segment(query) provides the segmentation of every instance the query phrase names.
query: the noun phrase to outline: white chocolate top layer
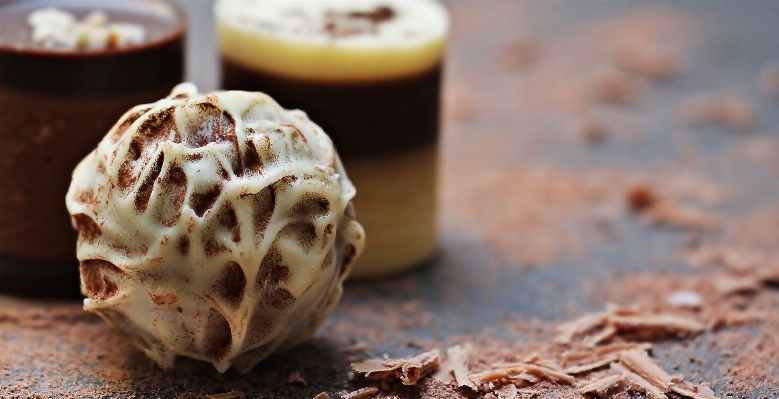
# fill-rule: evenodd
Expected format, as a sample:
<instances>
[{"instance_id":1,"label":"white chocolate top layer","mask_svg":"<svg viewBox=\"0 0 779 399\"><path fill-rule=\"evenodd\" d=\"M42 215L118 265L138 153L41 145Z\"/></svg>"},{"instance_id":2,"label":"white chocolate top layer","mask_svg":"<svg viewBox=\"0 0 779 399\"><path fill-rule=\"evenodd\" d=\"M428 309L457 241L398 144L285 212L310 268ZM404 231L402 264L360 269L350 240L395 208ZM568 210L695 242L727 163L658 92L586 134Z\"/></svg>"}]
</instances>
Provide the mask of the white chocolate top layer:
<instances>
[{"instance_id":1,"label":"white chocolate top layer","mask_svg":"<svg viewBox=\"0 0 779 399\"><path fill-rule=\"evenodd\" d=\"M302 111L287 111L265 94L232 91L201 95L191 83L177 86L169 97L152 104L140 105L127 112L94 150L77 166L65 201L79 235L77 250L85 308L133 336L137 346L164 368L172 368L177 354L210 362L222 373L232 365L244 373L275 350L288 348L310 337L339 301L343 281L364 245L364 231L355 219L351 200L355 193L330 140Z\"/></svg>"},{"instance_id":2,"label":"white chocolate top layer","mask_svg":"<svg viewBox=\"0 0 779 399\"><path fill-rule=\"evenodd\" d=\"M439 63L443 57L449 26L448 14L442 4L432 0L218 0L216 7L217 28L221 50L224 57L235 63L264 72L297 79L327 81L361 81L389 79L425 72Z\"/></svg>"},{"instance_id":3,"label":"white chocolate top layer","mask_svg":"<svg viewBox=\"0 0 779 399\"><path fill-rule=\"evenodd\" d=\"M100 11L95 11L86 16L83 21L78 21L74 15L56 8L46 8L32 12L27 19L28 24L32 29L32 40L43 47L61 50L74 50L78 49L93 50L100 50L110 48L119 48L140 44L146 39L146 31L143 25L125 23L109 22L107 15Z\"/></svg>"}]
</instances>

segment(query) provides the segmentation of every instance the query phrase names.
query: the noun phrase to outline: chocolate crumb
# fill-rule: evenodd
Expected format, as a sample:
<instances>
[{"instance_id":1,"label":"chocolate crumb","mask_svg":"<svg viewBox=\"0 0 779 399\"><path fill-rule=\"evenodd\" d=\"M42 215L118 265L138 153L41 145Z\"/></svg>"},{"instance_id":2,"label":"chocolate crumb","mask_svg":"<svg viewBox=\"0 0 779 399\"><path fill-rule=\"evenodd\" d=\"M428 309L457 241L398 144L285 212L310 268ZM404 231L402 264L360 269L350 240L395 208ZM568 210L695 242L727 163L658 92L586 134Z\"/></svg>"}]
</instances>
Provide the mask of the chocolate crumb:
<instances>
[{"instance_id":1,"label":"chocolate crumb","mask_svg":"<svg viewBox=\"0 0 779 399\"><path fill-rule=\"evenodd\" d=\"M641 185L643 186L636 186L628 190L627 201L630 208L632 211L639 213L651 208L657 204L658 200L657 196L650 187Z\"/></svg>"},{"instance_id":2,"label":"chocolate crumb","mask_svg":"<svg viewBox=\"0 0 779 399\"><path fill-rule=\"evenodd\" d=\"M380 389L373 387L366 387L350 392L340 395L344 399L362 399L371 397L378 393Z\"/></svg>"},{"instance_id":3,"label":"chocolate crumb","mask_svg":"<svg viewBox=\"0 0 779 399\"><path fill-rule=\"evenodd\" d=\"M498 399L516 399L518 396L518 391L515 385L511 384L497 389L494 392Z\"/></svg>"},{"instance_id":4,"label":"chocolate crumb","mask_svg":"<svg viewBox=\"0 0 779 399\"><path fill-rule=\"evenodd\" d=\"M591 118L586 118L579 122L577 128L576 133L586 144L596 145L604 143L609 138L609 129L603 122L598 119L590 117Z\"/></svg>"},{"instance_id":5,"label":"chocolate crumb","mask_svg":"<svg viewBox=\"0 0 779 399\"><path fill-rule=\"evenodd\" d=\"M242 392L238 392L234 391L233 392L229 392L220 394L216 394L208 395L207 398L212 399L242 399L246 397L246 394Z\"/></svg>"},{"instance_id":6,"label":"chocolate crumb","mask_svg":"<svg viewBox=\"0 0 779 399\"><path fill-rule=\"evenodd\" d=\"M720 225L719 218L699 208L680 204L667 199L652 198L639 191L634 191L629 194L628 200L632 208L642 215L649 224L687 229L711 229Z\"/></svg>"},{"instance_id":7,"label":"chocolate crumb","mask_svg":"<svg viewBox=\"0 0 779 399\"><path fill-rule=\"evenodd\" d=\"M737 97L702 96L689 99L682 106L681 111L684 122L691 126L714 125L726 127L745 133L751 132L755 130L757 123L757 113L753 105L742 99Z\"/></svg>"},{"instance_id":8,"label":"chocolate crumb","mask_svg":"<svg viewBox=\"0 0 779 399\"><path fill-rule=\"evenodd\" d=\"M637 102L641 94L641 86L637 79L624 71L615 68L613 69L607 69L599 72L594 79L592 89L595 100L606 103L618 105L630 105Z\"/></svg>"},{"instance_id":9,"label":"chocolate crumb","mask_svg":"<svg viewBox=\"0 0 779 399\"><path fill-rule=\"evenodd\" d=\"M298 383L303 385L304 386L308 385L307 384L306 380L302 377L300 371L298 370L294 370L290 375L288 379L289 384L290 383Z\"/></svg>"},{"instance_id":10,"label":"chocolate crumb","mask_svg":"<svg viewBox=\"0 0 779 399\"><path fill-rule=\"evenodd\" d=\"M687 290L681 290L679 291L675 291L669 294L666 300L668 304L672 307L679 308L687 308L696 309L701 307L702 303L702 299L700 295L696 292Z\"/></svg>"},{"instance_id":11,"label":"chocolate crumb","mask_svg":"<svg viewBox=\"0 0 779 399\"><path fill-rule=\"evenodd\" d=\"M540 45L537 41L530 38L522 38L516 40L507 46L503 50L497 63L501 70L508 71L518 70L526 68L538 62L543 53Z\"/></svg>"}]
</instances>

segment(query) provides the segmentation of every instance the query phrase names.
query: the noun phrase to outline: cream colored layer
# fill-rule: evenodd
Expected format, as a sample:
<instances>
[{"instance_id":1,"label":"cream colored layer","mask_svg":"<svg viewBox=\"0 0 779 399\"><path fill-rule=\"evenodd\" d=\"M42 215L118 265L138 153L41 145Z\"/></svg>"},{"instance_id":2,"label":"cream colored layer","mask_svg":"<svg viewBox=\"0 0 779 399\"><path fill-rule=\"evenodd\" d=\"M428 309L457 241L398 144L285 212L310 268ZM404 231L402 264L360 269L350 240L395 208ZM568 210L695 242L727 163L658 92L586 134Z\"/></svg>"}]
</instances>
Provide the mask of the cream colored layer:
<instances>
[{"instance_id":1,"label":"cream colored layer","mask_svg":"<svg viewBox=\"0 0 779 399\"><path fill-rule=\"evenodd\" d=\"M344 162L358 193L354 200L360 222L365 229L367 237L365 251L352 268L351 278L364 278L390 274L411 268L431 258L438 249L436 222L436 180L438 156L434 146L413 153L375 159Z\"/></svg>"},{"instance_id":2,"label":"cream colored layer","mask_svg":"<svg viewBox=\"0 0 779 399\"><path fill-rule=\"evenodd\" d=\"M310 1L298 0L277 1L269 0L219 0L216 6L216 21L219 45L223 56L231 61L248 68L291 78L324 81L363 81L389 79L416 74L428 70L438 64L443 57L449 24L447 12L439 2L430 0L409 1L343 0ZM380 6L390 6L395 14L391 19L370 25L356 24L351 34L329 34L326 26L332 26L332 15L342 16L335 20L351 28L351 19L344 17L353 11L366 12Z\"/></svg>"}]
</instances>

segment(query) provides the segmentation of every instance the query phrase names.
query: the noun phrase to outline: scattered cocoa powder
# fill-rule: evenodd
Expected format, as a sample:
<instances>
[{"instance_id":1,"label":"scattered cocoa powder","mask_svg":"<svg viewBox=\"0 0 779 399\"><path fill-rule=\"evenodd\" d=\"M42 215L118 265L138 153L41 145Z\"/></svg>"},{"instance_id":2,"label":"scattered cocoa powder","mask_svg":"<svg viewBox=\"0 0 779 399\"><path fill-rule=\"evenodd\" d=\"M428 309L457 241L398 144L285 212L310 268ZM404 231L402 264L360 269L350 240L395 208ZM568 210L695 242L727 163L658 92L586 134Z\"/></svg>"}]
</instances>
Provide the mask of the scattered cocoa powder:
<instances>
[{"instance_id":1,"label":"scattered cocoa powder","mask_svg":"<svg viewBox=\"0 0 779 399\"><path fill-rule=\"evenodd\" d=\"M503 71L510 71L523 69L528 67L537 62L543 54L541 46L538 41L531 38L521 38L515 40L505 48L498 59L497 64Z\"/></svg>"},{"instance_id":2,"label":"scattered cocoa powder","mask_svg":"<svg viewBox=\"0 0 779 399\"><path fill-rule=\"evenodd\" d=\"M609 127L599 119L592 117L585 117L577 124L577 134L584 142L593 145L603 144L608 138L609 134Z\"/></svg>"},{"instance_id":3,"label":"scattered cocoa powder","mask_svg":"<svg viewBox=\"0 0 779 399\"><path fill-rule=\"evenodd\" d=\"M641 84L637 78L623 71L616 68L610 68L599 71L595 76L592 83L593 97L597 101L619 105L630 105L636 103L640 98L642 89Z\"/></svg>"},{"instance_id":4,"label":"scattered cocoa powder","mask_svg":"<svg viewBox=\"0 0 779 399\"><path fill-rule=\"evenodd\" d=\"M730 96L702 96L689 99L682 105L681 111L683 119L685 123L695 126L700 125L718 125L734 129L741 132L751 132L755 130L757 125L757 114L753 105L738 97Z\"/></svg>"}]
</instances>

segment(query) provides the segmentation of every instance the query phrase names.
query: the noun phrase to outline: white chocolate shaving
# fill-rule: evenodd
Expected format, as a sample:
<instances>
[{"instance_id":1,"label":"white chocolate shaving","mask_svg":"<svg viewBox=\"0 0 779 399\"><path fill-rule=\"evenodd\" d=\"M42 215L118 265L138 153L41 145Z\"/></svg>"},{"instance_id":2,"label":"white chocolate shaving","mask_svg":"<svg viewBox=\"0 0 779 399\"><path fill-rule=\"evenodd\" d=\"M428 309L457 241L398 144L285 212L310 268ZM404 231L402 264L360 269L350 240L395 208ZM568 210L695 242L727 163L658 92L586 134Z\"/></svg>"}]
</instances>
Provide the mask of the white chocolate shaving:
<instances>
[{"instance_id":1,"label":"white chocolate shaving","mask_svg":"<svg viewBox=\"0 0 779 399\"><path fill-rule=\"evenodd\" d=\"M28 17L27 21L32 30L32 40L43 47L62 50L74 50L78 49L91 50L97 50L109 48L121 48L142 43L146 37L146 30L142 25L126 23L110 23L106 14L101 11L95 11L87 15L81 23L71 14L56 8L45 8L31 13Z\"/></svg>"},{"instance_id":2,"label":"white chocolate shaving","mask_svg":"<svg viewBox=\"0 0 779 399\"><path fill-rule=\"evenodd\" d=\"M364 245L364 233L350 203L355 193L329 137L301 111L284 109L265 94L234 91L200 95L192 84L178 85L168 98L129 110L94 150L76 167L66 201L79 233L78 249L85 309L96 313L115 326L131 334L139 348L165 368L173 368L176 354L209 361L222 373L232 365L244 373L274 351L290 347L310 337L339 301L344 280Z\"/></svg>"}]
</instances>

